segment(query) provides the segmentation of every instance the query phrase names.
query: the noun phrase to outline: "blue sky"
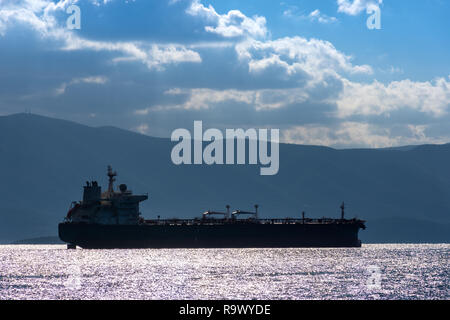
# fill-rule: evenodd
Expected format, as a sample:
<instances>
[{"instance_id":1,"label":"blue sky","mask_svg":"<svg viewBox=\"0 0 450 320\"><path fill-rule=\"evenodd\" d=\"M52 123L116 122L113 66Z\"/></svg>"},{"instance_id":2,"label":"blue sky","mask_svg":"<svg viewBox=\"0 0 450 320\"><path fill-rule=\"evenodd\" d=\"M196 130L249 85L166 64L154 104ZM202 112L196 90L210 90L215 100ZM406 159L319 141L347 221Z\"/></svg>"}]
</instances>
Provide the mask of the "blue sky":
<instances>
[{"instance_id":1,"label":"blue sky","mask_svg":"<svg viewBox=\"0 0 450 320\"><path fill-rule=\"evenodd\" d=\"M227 128L250 127L279 128L282 142L324 145L341 148L354 147L386 147L410 144L450 142L450 22L446 16L450 10L450 2L443 0L418 1L376 0L269 1L255 0L210 1L202 0L79 0L0 0L0 115L28 111L97 126L112 125L154 136L168 137L175 128L192 128L194 120L203 120L204 127ZM66 28L67 8L74 3L81 8L81 30L70 30ZM381 13L381 30L369 30L365 24L369 16L365 10L370 6L377 6Z\"/></svg>"}]
</instances>

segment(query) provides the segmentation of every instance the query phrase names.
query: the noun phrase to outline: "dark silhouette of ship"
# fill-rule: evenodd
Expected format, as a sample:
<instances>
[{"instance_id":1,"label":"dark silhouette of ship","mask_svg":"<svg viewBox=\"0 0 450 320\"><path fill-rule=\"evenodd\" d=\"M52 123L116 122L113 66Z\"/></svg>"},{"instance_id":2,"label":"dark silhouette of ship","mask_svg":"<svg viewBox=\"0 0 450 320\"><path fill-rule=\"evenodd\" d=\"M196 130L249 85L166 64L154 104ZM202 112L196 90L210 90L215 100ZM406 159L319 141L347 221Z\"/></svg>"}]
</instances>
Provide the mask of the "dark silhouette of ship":
<instances>
[{"instance_id":1,"label":"dark silhouette of ship","mask_svg":"<svg viewBox=\"0 0 450 320\"><path fill-rule=\"evenodd\" d=\"M319 219L306 218L303 211L301 219L260 219L258 215L258 204L253 212L237 210L230 213L230 206L226 206L226 212L205 211L201 218L189 219L167 219L143 220L139 210L139 203L148 199L148 195L134 195L124 183L119 186L118 191L114 191L115 172L108 166L109 185L107 191L102 193L101 188L96 181L86 182L82 201L72 203L64 221L58 225L59 238L68 244L68 248L80 247L85 248L272 248L295 247L361 247L361 242L358 238L359 229L365 229L365 221L357 219L344 219L345 206L342 202L340 219L323 218Z\"/></svg>"}]
</instances>

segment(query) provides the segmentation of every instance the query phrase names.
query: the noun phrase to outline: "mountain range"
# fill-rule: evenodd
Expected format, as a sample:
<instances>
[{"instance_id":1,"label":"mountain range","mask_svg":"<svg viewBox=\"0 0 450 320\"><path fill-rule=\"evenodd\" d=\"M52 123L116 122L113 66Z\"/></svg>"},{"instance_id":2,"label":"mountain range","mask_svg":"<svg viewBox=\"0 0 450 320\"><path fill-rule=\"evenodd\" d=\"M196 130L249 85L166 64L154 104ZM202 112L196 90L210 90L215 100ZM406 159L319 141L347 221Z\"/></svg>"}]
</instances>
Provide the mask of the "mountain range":
<instances>
[{"instance_id":1,"label":"mountain range","mask_svg":"<svg viewBox=\"0 0 450 320\"><path fill-rule=\"evenodd\" d=\"M53 236L57 234L57 225L65 216L71 202L82 198L82 187L87 180L97 180L105 189L107 181L106 168L109 164L118 172L117 183L124 183L136 193L149 193L149 200L141 204L141 213L147 218L197 217L205 210L224 210L225 204L230 204L232 209L251 210L254 204L259 204L261 217L300 217L303 210L307 217L340 217L340 203L346 201L347 217L357 217L367 221L367 230L361 232L360 237L364 242L450 242L450 144L410 146L384 149L353 149L339 150L326 147L280 144L280 172L274 176L259 176L259 165L173 165L170 156L174 143L168 139L152 137L113 127L91 127L68 121L31 114L0 116L0 242L11 241L27 238Z\"/></svg>"}]
</instances>

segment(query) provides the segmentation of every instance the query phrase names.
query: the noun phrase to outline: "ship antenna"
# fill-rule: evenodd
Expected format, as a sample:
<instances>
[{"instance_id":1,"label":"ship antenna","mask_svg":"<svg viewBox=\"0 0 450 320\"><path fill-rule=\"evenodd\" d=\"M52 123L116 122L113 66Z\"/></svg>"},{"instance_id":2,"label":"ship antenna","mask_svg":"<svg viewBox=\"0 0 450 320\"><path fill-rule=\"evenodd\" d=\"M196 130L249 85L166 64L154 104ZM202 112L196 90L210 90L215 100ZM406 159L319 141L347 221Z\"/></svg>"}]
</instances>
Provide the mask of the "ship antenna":
<instances>
[{"instance_id":1,"label":"ship antenna","mask_svg":"<svg viewBox=\"0 0 450 320\"><path fill-rule=\"evenodd\" d=\"M112 194L114 189L113 188L113 184L115 180L114 177L117 176L117 172L113 171L111 165L108 165L107 170L107 174L109 178L108 192L110 195Z\"/></svg>"},{"instance_id":2,"label":"ship antenna","mask_svg":"<svg viewBox=\"0 0 450 320\"><path fill-rule=\"evenodd\" d=\"M344 216L345 204L343 201L340 207L341 209L341 219L344 220Z\"/></svg>"}]
</instances>

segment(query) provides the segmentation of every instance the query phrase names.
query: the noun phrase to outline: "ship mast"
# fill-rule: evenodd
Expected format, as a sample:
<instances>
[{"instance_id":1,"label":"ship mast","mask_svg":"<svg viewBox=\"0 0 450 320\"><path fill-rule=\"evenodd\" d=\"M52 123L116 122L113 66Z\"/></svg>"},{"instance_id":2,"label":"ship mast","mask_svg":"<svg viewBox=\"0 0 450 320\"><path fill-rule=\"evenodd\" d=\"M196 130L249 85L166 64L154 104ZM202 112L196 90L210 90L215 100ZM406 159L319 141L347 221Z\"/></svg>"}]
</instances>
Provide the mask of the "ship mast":
<instances>
[{"instance_id":1,"label":"ship mast","mask_svg":"<svg viewBox=\"0 0 450 320\"><path fill-rule=\"evenodd\" d=\"M343 201L340 207L341 209L341 220L344 220L345 203Z\"/></svg>"},{"instance_id":2,"label":"ship mast","mask_svg":"<svg viewBox=\"0 0 450 320\"><path fill-rule=\"evenodd\" d=\"M112 195L114 191L114 187L113 182L114 184L115 178L113 177L117 176L117 172L113 171L111 166L109 165L108 164L107 173L107 174L109 178L108 191L107 191L110 196Z\"/></svg>"}]
</instances>

